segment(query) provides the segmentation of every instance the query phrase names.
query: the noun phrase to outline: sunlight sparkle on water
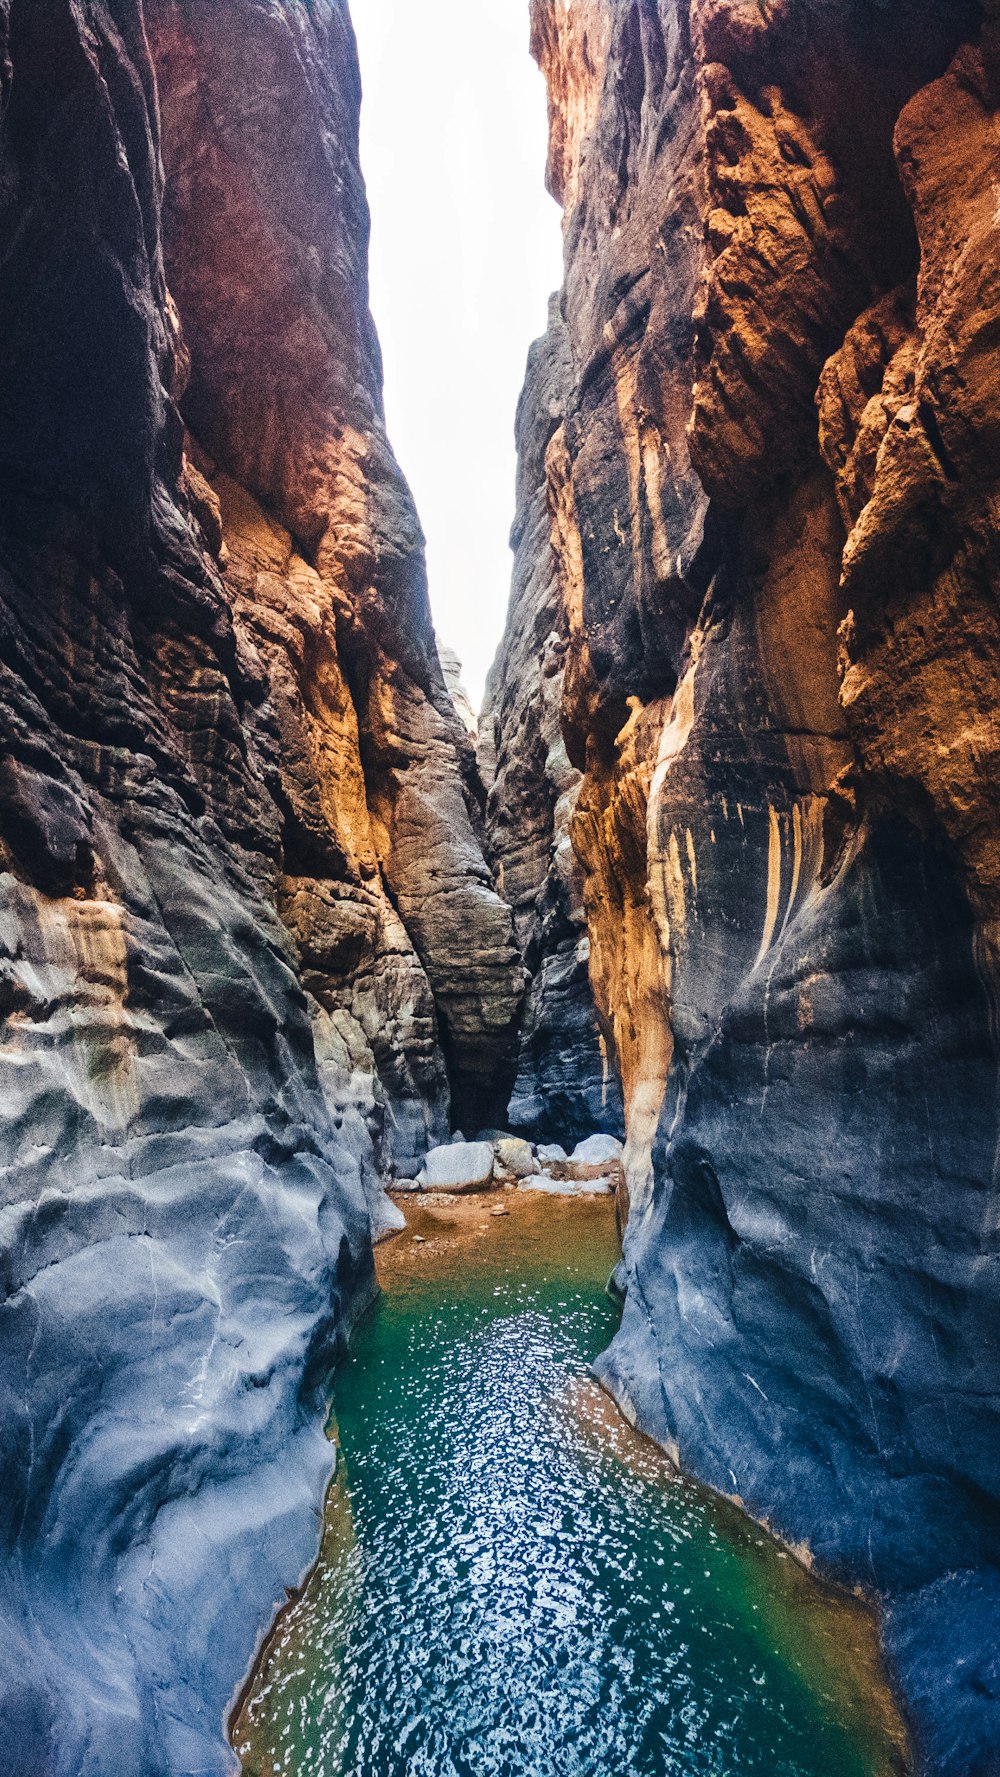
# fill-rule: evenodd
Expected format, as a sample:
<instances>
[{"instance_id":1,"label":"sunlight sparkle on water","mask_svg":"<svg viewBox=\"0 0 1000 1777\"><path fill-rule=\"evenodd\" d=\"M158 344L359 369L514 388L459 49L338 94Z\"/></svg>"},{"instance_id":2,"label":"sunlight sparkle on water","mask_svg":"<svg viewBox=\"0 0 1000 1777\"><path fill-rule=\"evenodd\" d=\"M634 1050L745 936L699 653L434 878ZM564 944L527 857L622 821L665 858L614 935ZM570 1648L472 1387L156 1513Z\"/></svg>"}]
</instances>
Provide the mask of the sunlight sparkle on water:
<instances>
[{"instance_id":1,"label":"sunlight sparkle on water","mask_svg":"<svg viewBox=\"0 0 1000 1777\"><path fill-rule=\"evenodd\" d=\"M861 1777L898 1768L893 1751L841 1666L842 1620L762 1534L673 1476L659 1452L634 1434L588 1376L587 1363L612 1337L618 1314L603 1288L616 1255L609 1207L560 1204L543 1219L481 1238L459 1261L440 1240L394 1253L380 1309L358 1338L336 1387L337 1432L344 1461L328 1502L323 1557L301 1600L287 1611L233 1735L247 1777L733 1777Z\"/></svg>"}]
</instances>

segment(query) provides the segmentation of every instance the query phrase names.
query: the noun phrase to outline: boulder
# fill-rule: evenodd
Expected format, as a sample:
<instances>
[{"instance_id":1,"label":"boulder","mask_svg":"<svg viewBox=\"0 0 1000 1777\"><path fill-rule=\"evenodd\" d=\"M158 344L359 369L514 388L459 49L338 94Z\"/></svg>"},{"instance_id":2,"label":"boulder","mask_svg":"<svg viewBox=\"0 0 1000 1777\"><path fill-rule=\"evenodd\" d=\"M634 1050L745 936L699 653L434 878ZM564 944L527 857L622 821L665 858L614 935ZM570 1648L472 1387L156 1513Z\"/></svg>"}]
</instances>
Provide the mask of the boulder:
<instances>
[{"instance_id":1,"label":"boulder","mask_svg":"<svg viewBox=\"0 0 1000 1777\"><path fill-rule=\"evenodd\" d=\"M567 1159L566 1151L558 1144L540 1144L536 1150L537 1159L544 1164L564 1163Z\"/></svg>"},{"instance_id":2,"label":"boulder","mask_svg":"<svg viewBox=\"0 0 1000 1777\"><path fill-rule=\"evenodd\" d=\"M447 1145L433 1148L428 1151L418 1181L422 1190L441 1190L453 1192L473 1191L487 1189L493 1181L494 1155L492 1145L484 1142L453 1142Z\"/></svg>"},{"instance_id":3,"label":"boulder","mask_svg":"<svg viewBox=\"0 0 1000 1777\"><path fill-rule=\"evenodd\" d=\"M514 1137L506 1137L496 1142L494 1149L497 1166L518 1179L528 1177L534 1171L535 1159L531 1145L525 1140Z\"/></svg>"},{"instance_id":4,"label":"boulder","mask_svg":"<svg viewBox=\"0 0 1000 1777\"><path fill-rule=\"evenodd\" d=\"M616 1178L620 1175L622 1144L616 1138L597 1133L580 1142L568 1159L554 1168L557 1173L572 1179L587 1180L609 1175Z\"/></svg>"},{"instance_id":5,"label":"boulder","mask_svg":"<svg viewBox=\"0 0 1000 1777\"><path fill-rule=\"evenodd\" d=\"M596 1133L578 1143L570 1158L570 1164L597 1165L606 1165L611 1162L620 1161L623 1150L623 1143L612 1135Z\"/></svg>"}]
</instances>

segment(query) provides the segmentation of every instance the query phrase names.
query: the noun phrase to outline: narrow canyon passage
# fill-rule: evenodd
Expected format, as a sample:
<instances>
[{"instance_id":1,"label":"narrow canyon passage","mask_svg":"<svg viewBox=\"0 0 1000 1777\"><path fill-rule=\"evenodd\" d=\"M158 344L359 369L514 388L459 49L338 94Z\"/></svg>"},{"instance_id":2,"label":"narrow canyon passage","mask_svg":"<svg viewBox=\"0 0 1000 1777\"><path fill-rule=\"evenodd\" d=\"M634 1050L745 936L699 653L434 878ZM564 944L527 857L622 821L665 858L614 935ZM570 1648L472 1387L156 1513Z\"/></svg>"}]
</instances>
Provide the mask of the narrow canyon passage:
<instances>
[{"instance_id":1,"label":"narrow canyon passage","mask_svg":"<svg viewBox=\"0 0 1000 1777\"><path fill-rule=\"evenodd\" d=\"M1000 1777L1000 0L455 0L431 81L401 58L415 124L389 102L361 135L362 95L380 90L351 21L396 12L428 40L424 0L0 0L0 1777L400 1777ZM496 426L457 345L495 381L501 297L395 246L387 277L427 376L415 447L385 401L379 264L365 182L371 141L420 241L454 167L465 192L448 244L539 276L520 203L506 222L490 179L471 176L469 112L503 166L517 158L517 116L477 35L501 11L542 74L530 183L560 207L547 322ZM484 667L487 587L511 581L506 618L477 719L459 683L434 540L435 503L405 479L409 454L439 471L446 531L475 543L456 584ZM403 180L425 118L441 127L445 171ZM504 506L495 545L476 513L483 488Z\"/></svg>"},{"instance_id":2,"label":"narrow canyon passage","mask_svg":"<svg viewBox=\"0 0 1000 1777\"><path fill-rule=\"evenodd\" d=\"M508 1192L499 1215L485 1198L407 1204L409 1230L380 1251L381 1300L336 1379L335 1430L341 1461L327 1502L322 1556L303 1593L280 1618L233 1726L246 1777L583 1777L736 1777L875 1777L902 1769L903 1740L880 1675L872 1624L852 1603L823 1589L742 1515L681 1481L654 1446L632 1431L588 1374L588 1361L609 1342L620 1315L604 1284L619 1254L610 1199L543 1200Z\"/></svg>"}]
</instances>

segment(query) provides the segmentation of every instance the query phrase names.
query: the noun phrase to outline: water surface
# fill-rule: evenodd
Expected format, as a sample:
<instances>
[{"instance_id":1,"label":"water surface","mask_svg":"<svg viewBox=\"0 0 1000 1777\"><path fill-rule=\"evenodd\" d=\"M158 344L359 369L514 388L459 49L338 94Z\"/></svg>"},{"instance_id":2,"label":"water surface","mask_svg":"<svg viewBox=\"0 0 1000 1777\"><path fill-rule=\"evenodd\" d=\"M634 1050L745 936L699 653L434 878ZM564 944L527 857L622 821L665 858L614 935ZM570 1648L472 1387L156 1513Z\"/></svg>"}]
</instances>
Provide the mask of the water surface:
<instances>
[{"instance_id":1,"label":"water surface","mask_svg":"<svg viewBox=\"0 0 1000 1777\"><path fill-rule=\"evenodd\" d=\"M508 1217L490 1216L495 1199L441 1206L406 1206L411 1228L379 1256L384 1295L336 1381L334 1430L343 1460L328 1500L322 1557L304 1592L280 1618L233 1729L246 1777L876 1777L901 1770L901 1734L879 1672L874 1633L864 1612L818 1585L740 1514L676 1477L659 1451L631 1431L588 1376L586 1363L610 1340L618 1318L604 1285L618 1252L610 1203L512 1198Z\"/></svg>"}]
</instances>

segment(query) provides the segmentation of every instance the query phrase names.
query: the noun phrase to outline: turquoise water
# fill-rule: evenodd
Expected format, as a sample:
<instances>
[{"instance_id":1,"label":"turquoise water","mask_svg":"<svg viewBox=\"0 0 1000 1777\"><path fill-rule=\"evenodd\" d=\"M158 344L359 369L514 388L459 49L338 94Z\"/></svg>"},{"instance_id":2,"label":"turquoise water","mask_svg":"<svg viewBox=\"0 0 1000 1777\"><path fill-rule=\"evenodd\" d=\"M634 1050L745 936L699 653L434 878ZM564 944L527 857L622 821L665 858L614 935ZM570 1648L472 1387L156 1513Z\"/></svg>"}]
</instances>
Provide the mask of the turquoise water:
<instances>
[{"instance_id":1,"label":"turquoise water","mask_svg":"<svg viewBox=\"0 0 1000 1777\"><path fill-rule=\"evenodd\" d=\"M327 1506L323 1554L304 1595L282 1617L232 1735L247 1777L715 1777L862 1777L901 1768L865 1622L819 1589L747 1521L675 1478L658 1451L631 1432L588 1377L586 1364L613 1335L618 1313L603 1289L616 1251L607 1205L546 1202L497 1220L484 1209L420 1210L382 1265L384 1295L336 1382L335 1416L342 1465Z\"/></svg>"}]
</instances>

